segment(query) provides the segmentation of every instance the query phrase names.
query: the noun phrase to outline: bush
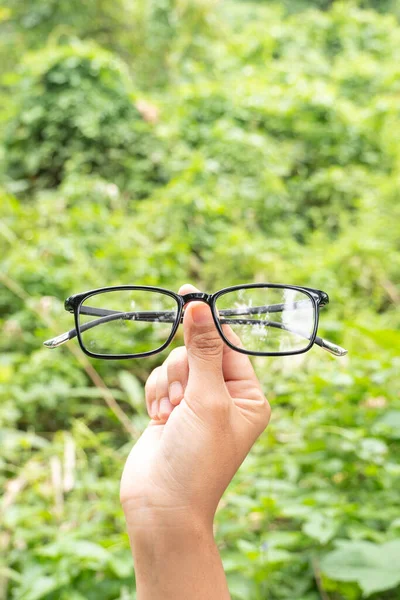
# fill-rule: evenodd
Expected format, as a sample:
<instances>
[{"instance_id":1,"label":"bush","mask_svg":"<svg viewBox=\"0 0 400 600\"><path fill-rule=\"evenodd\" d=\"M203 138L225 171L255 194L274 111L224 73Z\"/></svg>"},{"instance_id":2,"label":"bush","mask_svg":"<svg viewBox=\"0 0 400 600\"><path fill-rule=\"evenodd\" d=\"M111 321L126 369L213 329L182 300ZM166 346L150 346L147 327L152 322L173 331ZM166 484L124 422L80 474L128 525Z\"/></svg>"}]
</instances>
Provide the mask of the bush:
<instances>
[{"instance_id":1,"label":"bush","mask_svg":"<svg viewBox=\"0 0 400 600\"><path fill-rule=\"evenodd\" d=\"M140 54L124 55L133 71L148 58L152 73L143 70L142 81L164 81L143 100L120 59L92 44L50 45L25 59L16 100L11 94L13 73L3 79L1 121L11 117L0 152L6 163L8 193L0 187L0 487L5 490L2 512L0 594L15 600L135 600L132 560L117 491L122 467L135 438L148 424L142 388L151 370L165 359L171 349L145 360L119 361L86 360L75 340L51 352L42 342L73 327L72 316L64 310L63 300L72 293L113 284L147 284L175 289L188 280L207 293L235 283L270 282L306 285L328 291L331 304L321 312L319 334L349 349L349 355L337 360L317 347L299 357L251 359L273 409L272 421L227 489L216 517L215 530L233 600L361 600L397 600L399 595L397 555L399 546L398 489L400 453L399 349L400 344L399 131L398 109L400 28L393 18L335 1L330 11L313 10L287 16L278 4L227 2L211 19L208 0L191 4L157 0L148 12L158 51L146 58L153 39L149 36ZM203 27L210 19L230 34L212 42ZM97 373L108 387L108 394L92 376ZM172 345L183 344L181 327Z\"/></svg>"},{"instance_id":2,"label":"bush","mask_svg":"<svg viewBox=\"0 0 400 600\"><path fill-rule=\"evenodd\" d=\"M154 125L145 119L135 103L136 97L133 92L127 70L121 60L92 44L74 42L69 45L54 47L50 46L30 56L27 60L18 86L19 94L14 118L10 122L5 135L6 174L12 181L12 189L27 192L58 187L69 174L97 175L111 181L123 191L135 198L142 198L148 195L155 186L165 183L167 177L163 164L163 147L154 132Z\"/></svg>"}]
</instances>

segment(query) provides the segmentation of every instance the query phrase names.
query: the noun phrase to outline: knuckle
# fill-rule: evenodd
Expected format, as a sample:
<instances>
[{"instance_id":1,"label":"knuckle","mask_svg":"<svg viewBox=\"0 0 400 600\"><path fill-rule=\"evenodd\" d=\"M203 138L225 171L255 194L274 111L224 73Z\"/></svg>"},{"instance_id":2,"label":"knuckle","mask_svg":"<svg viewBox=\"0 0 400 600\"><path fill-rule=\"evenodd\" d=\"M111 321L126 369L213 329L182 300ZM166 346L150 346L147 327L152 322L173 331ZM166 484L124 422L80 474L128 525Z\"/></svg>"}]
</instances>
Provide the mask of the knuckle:
<instances>
[{"instance_id":1,"label":"knuckle","mask_svg":"<svg viewBox=\"0 0 400 600\"><path fill-rule=\"evenodd\" d=\"M155 395L156 382L159 370L162 368L160 367L156 367L150 374L146 381L145 386L145 394L146 396L151 395Z\"/></svg>"},{"instance_id":2,"label":"knuckle","mask_svg":"<svg viewBox=\"0 0 400 600\"><path fill-rule=\"evenodd\" d=\"M269 422L271 415L271 407L265 395L260 391L251 400L252 404L251 417L254 424L258 428L262 431L265 429Z\"/></svg>"},{"instance_id":3,"label":"knuckle","mask_svg":"<svg viewBox=\"0 0 400 600\"><path fill-rule=\"evenodd\" d=\"M268 424L271 416L272 410L270 405L266 397L264 395L260 404L260 412L262 421L265 422L265 425Z\"/></svg>"},{"instance_id":4,"label":"knuckle","mask_svg":"<svg viewBox=\"0 0 400 600\"><path fill-rule=\"evenodd\" d=\"M145 384L145 396L148 397L149 397L152 391L153 387L149 381L148 379Z\"/></svg>"},{"instance_id":5,"label":"knuckle","mask_svg":"<svg viewBox=\"0 0 400 600\"><path fill-rule=\"evenodd\" d=\"M160 369L158 373L156 384L156 398L159 400L163 397L168 395L167 390L168 392L168 388L167 369L166 364L164 364Z\"/></svg>"},{"instance_id":6,"label":"knuckle","mask_svg":"<svg viewBox=\"0 0 400 600\"><path fill-rule=\"evenodd\" d=\"M187 373L188 369L188 364L186 348L185 347L181 348L177 348L173 355L168 358L167 365L167 375L169 382L176 378L181 378Z\"/></svg>"},{"instance_id":7,"label":"knuckle","mask_svg":"<svg viewBox=\"0 0 400 600\"><path fill-rule=\"evenodd\" d=\"M180 357L185 355L186 353L186 349L185 345L181 345L176 347L171 351L170 355Z\"/></svg>"},{"instance_id":8,"label":"knuckle","mask_svg":"<svg viewBox=\"0 0 400 600\"><path fill-rule=\"evenodd\" d=\"M257 401L252 410L247 416L248 421L257 433L259 436L266 428L268 426L271 414L271 409L268 401L264 398L258 401Z\"/></svg>"},{"instance_id":9,"label":"knuckle","mask_svg":"<svg viewBox=\"0 0 400 600\"><path fill-rule=\"evenodd\" d=\"M231 327L229 333L227 336L230 342L235 346L241 348L243 348L243 344L240 337L238 336L236 332L235 333Z\"/></svg>"},{"instance_id":10,"label":"knuckle","mask_svg":"<svg viewBox=\"0 0 400 600\"><path fill-rule=\"evenodd\" d=\"M194 333L191 340L190 351L200 357L206 355L207 357L220 356L222 341L218 334L213 332L212 334L208 333Z\"/></svg>"},{"instance_id":11,"label":"knuckle","mask_svg":"<svg viewBox=\"0 0 400 600\"><path fill-rule=\"evenodd\" d=\"M234 334L233 339L231 343L235 346L239 348L243 349L244 347L243 343L240 337L236 334Z\"/></svg>"},{"instance_id":12,"label":"knuckle","mask_svg":"<svg viewBox=\"0 0 400 600\"><path fill-rule=\"evenodd\" d=\"M168 371L169 370L175 367L185 363L186 359L186 348L183 346L179 346L181 347L174 348L171 352L166 362Z\"/></svg>"}]
</instances>

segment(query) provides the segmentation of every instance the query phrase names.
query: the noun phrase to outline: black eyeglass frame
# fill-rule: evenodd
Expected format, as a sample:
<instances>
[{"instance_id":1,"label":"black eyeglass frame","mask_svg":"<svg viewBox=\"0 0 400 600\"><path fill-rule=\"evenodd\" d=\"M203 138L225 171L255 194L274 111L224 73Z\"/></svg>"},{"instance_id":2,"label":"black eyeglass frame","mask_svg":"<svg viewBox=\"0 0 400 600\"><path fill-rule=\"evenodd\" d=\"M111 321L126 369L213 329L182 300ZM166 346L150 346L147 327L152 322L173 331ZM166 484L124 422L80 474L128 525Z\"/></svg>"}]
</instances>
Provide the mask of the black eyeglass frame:
<instances>
[{"instance_id":1,"label":"black eyeglass frame","mask_svg":"<svg viewBox=\"0 0 400 600\"><path fill-rule=\"evenodd\" d=\"M252 284L241 284L224 288L212 294L202 293L191 293L184 295L180 295L170 290L152 286L141 286L125 285L100 288L72 295L65 300L64 306L67 311L74 314L76 333L80 347L85 354L93 358L109 360L140 358L160 353L170 345L181 322L185 305L191 301L203 301L209 305L216 328L224 342L232 349L243 354L254 356L278 356L302 354L310 350L316 340L319 321L319 308L329 304L329 297L327 293L319 289L282 284L250 283ZM278 289L290 289L304 293L311 300L314 310L314 328L309 343L304 349L285 352L263 352L249 351L235 346L225 337L217 313L216 302L219 297L227 293L241 289L253 289L255 288ZM169 336L166 342L156 350L134 354L105 354L93 353L85 347L81 336L79 319L80 309L84 301L91 297L102 293L114 291L126 291L126 290L149 291L162 293L175 299L178 307L176 317ZM318 344L328 349L321 338L317 338L322 342Z\"/></svg>"}]
</instances>

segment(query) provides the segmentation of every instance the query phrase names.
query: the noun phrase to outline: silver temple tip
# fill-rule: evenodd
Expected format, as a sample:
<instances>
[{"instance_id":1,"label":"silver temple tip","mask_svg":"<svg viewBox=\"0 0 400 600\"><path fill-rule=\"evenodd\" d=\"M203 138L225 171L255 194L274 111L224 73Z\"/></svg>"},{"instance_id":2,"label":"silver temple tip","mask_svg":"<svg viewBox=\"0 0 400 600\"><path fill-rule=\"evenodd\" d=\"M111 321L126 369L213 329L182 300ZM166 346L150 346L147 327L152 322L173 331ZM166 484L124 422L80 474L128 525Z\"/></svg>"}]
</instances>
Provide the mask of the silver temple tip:
<instances>
[{"instance_id":1,"label":"silver temple tip","mask_svg":"<svg viewBox=\"0 0 400 600\"><path fill-rule=\"evenodd\" d=\"M50 339L42 343L47 347L50 348L54 348L59 346L69 340L69 332L68 332L55 337Z\"/></svg>"},{"instance_id":2,"label":"silver temple tip","mask_svg":"<svg viewBox=\"0 0 400 600\"><path fill-rule=\"evenodd\" d=\"M348 352L347 350L335 344L324 339L322 339L322 347L332 354L336 356L343 356L347 354Z\"/></svg>"}]
</instances>

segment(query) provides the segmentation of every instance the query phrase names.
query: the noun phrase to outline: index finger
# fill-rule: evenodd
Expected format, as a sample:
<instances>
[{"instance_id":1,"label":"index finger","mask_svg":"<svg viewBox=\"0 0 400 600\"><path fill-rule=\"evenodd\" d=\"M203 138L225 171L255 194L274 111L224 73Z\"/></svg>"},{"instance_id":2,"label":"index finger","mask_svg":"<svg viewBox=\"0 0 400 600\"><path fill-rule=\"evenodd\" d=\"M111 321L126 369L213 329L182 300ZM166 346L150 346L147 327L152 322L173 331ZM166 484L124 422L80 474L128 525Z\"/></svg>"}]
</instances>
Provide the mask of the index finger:
<instances>
[{"instance_id":1,"label":"index finger","mask_svg":"<svg viewBox=\"0 0 400 600\"><path fill-rule=\"evenodd\" d=\"M256 382L259 385L258 379L251 362L249 356L236 351L224 343L222 366L223 364L223 372L225 381L229 381L248 380ZM239 337L232 329L229 325L222 325L222 329L225 336L236 347L243 348L243 345Z\"/></svg>"}]
</instances>

